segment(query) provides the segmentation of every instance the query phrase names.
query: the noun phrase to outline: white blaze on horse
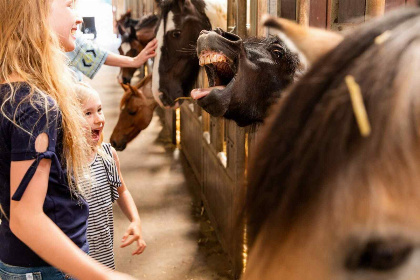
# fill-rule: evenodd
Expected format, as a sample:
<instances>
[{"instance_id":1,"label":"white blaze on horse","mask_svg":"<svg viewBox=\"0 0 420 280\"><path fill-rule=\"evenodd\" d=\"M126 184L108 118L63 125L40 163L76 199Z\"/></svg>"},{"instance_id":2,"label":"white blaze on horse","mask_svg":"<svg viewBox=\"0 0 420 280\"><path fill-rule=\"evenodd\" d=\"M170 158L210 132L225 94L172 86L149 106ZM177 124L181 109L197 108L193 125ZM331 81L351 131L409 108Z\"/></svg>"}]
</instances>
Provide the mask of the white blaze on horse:
<instances>
[{"instance_id":1,"label":"white blaze on horse","mask_svg":"<svg viewBox=\"0 0 420 280\"><path fill-rule=\"evenodd\" d=\"M159 2L160 16L156 36L158 43L153 69L153 95L161 107L167 106L171 107L176 106L176 100L181 97L186 97L190 95L190 92L197 78L199 70L199 62L196 54L196 42L202 30L210 30L217 27L226 28L227 22L227 5L226 1L220 0L215 1L191 0L170 0Z\"/></svg>"},{"instance_id":2,"label":"white blaze on horse","mask_svg":"<svg viewBox=\"0 0 420 280\"><path fill-rule=\"evenodd\" d=\"M299 280L420 280L420 94L420 9L411 8L393 12L384 17L365 24L344 38L341 43L324 41L323 50L310 51L312 46L302 42L313 42L319 40L310 36L294 42L313 63L308 72L290 90L281 101L263 129L258 148L249 166L245 213L248 224L250 254L243 280L269 280L276 279ZM368 134L362 134L360 122L356 116L361 106L366 112L365 120L372 128ZM265 20L267 25L287 34L283 20ZM359 92L361 98L357 106L353 106L352 95ZM353 79L356 84L346 83Z\"/></svg>"}]
</instances>

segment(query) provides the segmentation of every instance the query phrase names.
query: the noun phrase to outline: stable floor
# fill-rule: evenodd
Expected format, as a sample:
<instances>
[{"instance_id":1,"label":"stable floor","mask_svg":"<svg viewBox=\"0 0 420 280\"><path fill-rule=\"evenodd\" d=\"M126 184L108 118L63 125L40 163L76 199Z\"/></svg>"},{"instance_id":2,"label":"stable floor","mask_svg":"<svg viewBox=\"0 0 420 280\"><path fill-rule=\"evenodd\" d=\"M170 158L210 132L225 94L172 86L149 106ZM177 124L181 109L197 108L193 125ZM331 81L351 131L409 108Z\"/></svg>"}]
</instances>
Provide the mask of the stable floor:
<instances>
[{"instance_id":1,"label":"stable floor","mask_svg":"<svg viewBox=\"0 0 420 280\"><path fill-rule=\"evenodd\" d=\"M148 247L141 256L130 256L135 247L119 248L122 237L129 223L117 204L114 205L115 243L116 266L118 270L132 275L139 279L170 280L192 279L196 280L219 279L232 279L231 267L227 258L216 239L213 228L206 217L199 200L193 193L198 184L181 151L175 148L162 133L162 126L156 112L152 122L123 152L118 152L123 176L138 208L143 226L143 235ZM110 136L118 118L119 110L119 104L123 91L116 78L120 69L104 66L93 80L88 82L100 93L106 118L105 133L105 141L109 142Z\"/></svg>"}]
</instances>

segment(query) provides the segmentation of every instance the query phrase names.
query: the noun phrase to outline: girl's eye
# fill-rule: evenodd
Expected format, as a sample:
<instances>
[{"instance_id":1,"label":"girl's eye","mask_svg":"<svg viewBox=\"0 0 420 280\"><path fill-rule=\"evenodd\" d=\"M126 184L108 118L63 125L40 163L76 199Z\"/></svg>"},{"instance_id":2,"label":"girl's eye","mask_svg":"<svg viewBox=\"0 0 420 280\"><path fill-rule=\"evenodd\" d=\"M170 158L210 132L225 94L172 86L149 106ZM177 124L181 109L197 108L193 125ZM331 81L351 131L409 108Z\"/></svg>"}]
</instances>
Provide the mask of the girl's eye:
<instances>
[{"instance_id":1,"label":"girl's eye","mask_svg":"<svg viewBox=\"0 0 420 280\"><path fill-rule=\"evenodd\" d=\"M98 112L102 112L102 108L100 108L99 107Z\"/></svg>"},{"instance_id":2,"label":"girl's eye","mask_svg":"<svg viewBox=\"0 0 420 280\"><path fill-rule=\"evenodd\" d=\"M86 111L85 116L90 116L91 114L91 112L87 112Z\"/></svg>"}]
</instances>

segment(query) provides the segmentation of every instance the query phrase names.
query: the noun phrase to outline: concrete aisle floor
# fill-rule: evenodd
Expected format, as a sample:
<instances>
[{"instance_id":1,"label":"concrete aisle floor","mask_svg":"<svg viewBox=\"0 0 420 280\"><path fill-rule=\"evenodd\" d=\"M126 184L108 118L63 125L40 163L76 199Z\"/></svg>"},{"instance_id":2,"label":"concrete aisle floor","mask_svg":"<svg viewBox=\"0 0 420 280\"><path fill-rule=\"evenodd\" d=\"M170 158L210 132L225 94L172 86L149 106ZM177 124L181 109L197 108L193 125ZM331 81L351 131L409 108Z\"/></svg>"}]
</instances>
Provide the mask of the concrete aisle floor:
<instances>
[{"instance_id":1,"label":"concrete aisle floor","mask_svg":"<svg viewBox=\"0 0 420 280\"><path fill-rule=\"evenodd\" d=\"M144 131L122 152L118 152L123 176L139 210L142 223L144 238L147 244L147 250L140 256L131 256L134 246L127 248L118 248L122 237L129 223L116 203L114 207L115 241L116 268L120 271L128 273L140 279L169 280L193 279L197 280L220 279L232 279L230 265L227 259L215 237L214 232L206 217L201 215L201 207L199 202L192 194L193 186L198 184L191 170L181 153L159 135L163 129L156 113L149 127ZM119 103L123 92L116 79L119 69L104 66L93 80L88 82L100 93L106 118L105 133L105 141L109 142L110 136L118 118L119 110Z\"/></svg>"}]
</instances>

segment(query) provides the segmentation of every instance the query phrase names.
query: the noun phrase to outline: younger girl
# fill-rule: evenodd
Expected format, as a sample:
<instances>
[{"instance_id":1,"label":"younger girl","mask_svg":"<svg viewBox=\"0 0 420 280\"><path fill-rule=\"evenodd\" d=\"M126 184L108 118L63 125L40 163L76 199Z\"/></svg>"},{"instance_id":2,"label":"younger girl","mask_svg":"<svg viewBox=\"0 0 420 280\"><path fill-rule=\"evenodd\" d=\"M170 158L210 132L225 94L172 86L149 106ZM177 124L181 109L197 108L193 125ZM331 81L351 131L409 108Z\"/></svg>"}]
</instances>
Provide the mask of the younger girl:
<instances>
[{"instance_id":1,"label":"younger girl","mask_svg":"<svg viewBox=\"0 0 420 280\"><path fill-rule=\"evenodd\" d=\"M144 251L146 244L142 238L141 231L141 224L138 212L136 206L132 197L125 185L121 175L118 157L114 148L108 143L102 143L103 136L102 132L105 124L105 118L103 114L101 101L98 93L88 85L80 82L76 87L76 91L84 113L87 122L89 126L88 141L92 148L90 168L92 182L91 190L87 189L86 197L89 205L89 213L87 235L90 248L89 254L94 258L110 268L115 269L114 261L113 242L113 219L112 204L115 200L131 223L123 237L121 247L125 247L136 241L137 243L137 248L132 254L140 254Z\"/></svg>"}]
</instances>

